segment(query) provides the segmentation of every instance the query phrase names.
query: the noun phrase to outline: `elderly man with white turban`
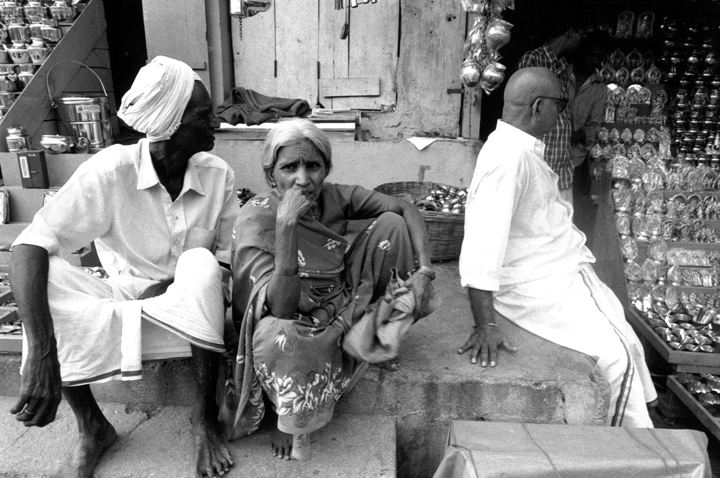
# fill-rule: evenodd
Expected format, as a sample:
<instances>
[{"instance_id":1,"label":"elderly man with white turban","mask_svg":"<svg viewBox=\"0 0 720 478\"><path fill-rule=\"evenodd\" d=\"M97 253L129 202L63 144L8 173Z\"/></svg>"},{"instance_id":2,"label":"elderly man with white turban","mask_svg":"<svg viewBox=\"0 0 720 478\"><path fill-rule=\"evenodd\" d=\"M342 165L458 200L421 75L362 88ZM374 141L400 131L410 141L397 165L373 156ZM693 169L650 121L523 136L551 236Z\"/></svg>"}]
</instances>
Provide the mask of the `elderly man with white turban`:
<instances>
[{"instance_id":1,"label":"elderly man with white turban","mask_svg":"<svg viewBox=\"0 0 720 478\"><path fill-rule=\"evenodd\" d=\"M231 232L236 212L233 172L223 160L206 152L214 148L214 130L220 126L205 86L186 63L160 56L141 69L131 89L124 97L118 115L129 125L147 136L132 146L112 145L84 162L51 202L42 208L13 245L11 284L24 327L21 397L11 411L26 426L44 426L54 421L62 393L77 417L80 439L60 472L60 476L91 477L100 456L118 437L96 403L89 384L116 379L131 380L141 379L141 331L160 326L190 342L197 385L191 423L199 476L223 475L233 463L218 418L215 394L219 361L224 348L223 336L226 294L223 278L229 276ZM66 262L67 255L93 241L109 278L105 282Z\"/></svg>"}]
</instances>

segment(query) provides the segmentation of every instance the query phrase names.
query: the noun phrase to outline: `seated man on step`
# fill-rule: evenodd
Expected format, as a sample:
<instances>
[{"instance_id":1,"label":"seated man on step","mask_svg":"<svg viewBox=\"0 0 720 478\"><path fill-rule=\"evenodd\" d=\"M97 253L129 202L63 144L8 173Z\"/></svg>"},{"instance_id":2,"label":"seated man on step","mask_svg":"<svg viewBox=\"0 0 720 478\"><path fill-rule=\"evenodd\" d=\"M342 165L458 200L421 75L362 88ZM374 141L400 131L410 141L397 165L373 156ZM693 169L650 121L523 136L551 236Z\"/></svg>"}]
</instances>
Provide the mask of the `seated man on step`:
<instances>
[{"instance_id":1,"label":"seated man on step","mask_svg":"<svg viewBox=\"0 0 720 478\"><path fill-rule=\"evenodd\" d=\"M124 99L117 116L148 137L131 146L114 145L100 152L81 165L52 201L37 213L31 225L16 240L13 246L11 285L24 326L21 396L11 411L25 426L45 426L54 421L62 393L77 418L79 438L58 476L91 477L101 454L115 442L117 434L96 403L89 384L115 379L132 380L141 378L141 326L159 326L189 341L197 386L191 420L197 476L222 476L233 463L219 423L215 395L219 361L224 348L225 295L223 286L224 268L229 269L231 232L237 208L234 196L234 173L223 160L206 152L214 148L214 130L219 126L206 86L187 64L165 57L158 57L142 68ZM66 262L68 254L93 241L110 279L103 281Z\"/></svg>"},{"instance_id":2,"label":"seated man on step","mask_svg":"<svg viewBox=\"0 0 720 478\"><path fill-rule=\"evenodd\" d=\"M470 188L466 212L465 234L460 259L461 284L468 290L475 325L470 337L459 353L471 350L471 363L496 366L498 345L514 350L495 323L498 313L524 329L547 340L592 357L612 388L606 425L636 427L653 427L645 404L657 399L638 338L625 319L622 306L610 289L598 279L591 265L596 260L585 244L585 235L572 224L572 206L562 198L558 186L558 176L543 159L546 146L541 139L554 125L567 103L560 82L550 70L538 67L519 69L509 80L505 91L503 117L480 152Z\"/></svg>"}]
</instances>

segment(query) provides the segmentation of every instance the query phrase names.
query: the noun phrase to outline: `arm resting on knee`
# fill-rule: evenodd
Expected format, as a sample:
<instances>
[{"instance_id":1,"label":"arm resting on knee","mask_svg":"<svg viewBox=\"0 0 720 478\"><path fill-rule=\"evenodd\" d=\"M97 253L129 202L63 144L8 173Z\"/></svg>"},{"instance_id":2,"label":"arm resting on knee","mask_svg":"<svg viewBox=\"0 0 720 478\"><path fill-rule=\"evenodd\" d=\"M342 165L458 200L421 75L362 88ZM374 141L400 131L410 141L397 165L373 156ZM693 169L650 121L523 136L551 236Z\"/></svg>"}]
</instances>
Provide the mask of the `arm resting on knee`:
<instances>
[{"instance_id":1,"label":"arm resting on knee","mask_svg":"<svg viewBox=\"0 0 720 478\"><path fill-rule=\"evenodd\" d=\"M22 322L28 342L28 352L22 372L21 397L11 412L18 413L17 420L24 421L26 426L43 426L53 421L61 396L61 378L52 318L50 314L47 292L49 268L49 254L44 248L33 245L20 244L13 247L10 277L11 288L18 307L18 315ZM25 406L27 410L32 410L34 414L19 413Z\"/></svg>"}]
</instances>

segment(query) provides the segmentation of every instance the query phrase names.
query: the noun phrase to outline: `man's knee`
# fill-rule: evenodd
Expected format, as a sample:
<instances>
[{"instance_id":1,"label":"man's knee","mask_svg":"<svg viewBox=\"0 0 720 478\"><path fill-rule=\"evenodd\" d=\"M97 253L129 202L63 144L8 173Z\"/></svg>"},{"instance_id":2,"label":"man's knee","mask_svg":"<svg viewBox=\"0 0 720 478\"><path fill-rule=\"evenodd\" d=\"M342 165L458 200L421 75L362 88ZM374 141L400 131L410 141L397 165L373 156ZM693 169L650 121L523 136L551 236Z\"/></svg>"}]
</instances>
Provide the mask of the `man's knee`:
<instances>
[{"instance_id":1,"label":"man's knee","mask_svg":"<svg viewBox=\"0 0 720 478\"><path fill-rule=\"evenodd\" d=\"M182 253L178 260L175 276L175 282L184 278L197 282L219 282L223 279L219 264L212 253L208 250L204 248L193 248Z\"/></svg>"},{"instance_id":2,"label":"man's knee","mask_svg":"<svg viewBox=\"0 0 720 478\"><path fill-rule=\"evenodd\" d=\"M49 261L48 280L55 281L61 280L66 277L68 272L71 272L78 269L67 261L55 255L49 255L48 259Z\"/></svg>"}]
</instances>

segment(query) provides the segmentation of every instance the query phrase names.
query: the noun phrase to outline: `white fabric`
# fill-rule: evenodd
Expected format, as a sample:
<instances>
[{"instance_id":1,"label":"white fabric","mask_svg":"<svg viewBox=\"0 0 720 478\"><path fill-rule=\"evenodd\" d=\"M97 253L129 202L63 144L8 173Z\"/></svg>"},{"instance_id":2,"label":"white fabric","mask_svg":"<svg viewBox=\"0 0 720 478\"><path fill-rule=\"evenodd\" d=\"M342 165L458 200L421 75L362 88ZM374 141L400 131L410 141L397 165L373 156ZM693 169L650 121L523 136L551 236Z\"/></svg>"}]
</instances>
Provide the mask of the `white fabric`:
<instances>
[{"instance_id":1,"label":"white fabric","mask_svg":"<svg viewBox=\"0 0 720 478\"><path fill-rule=\"evenodd\" d=\"M68 360L75 365L87 360L94 363L95 348L119 361L122 354L120 337L139 337L139 308L130 304L116 307L116 301L136 299L161 284L175 280L181 254L195 248L204 248L214 253L215 269L218 261L229 264L232 229L237 211L233 172L223 160L207 153L198 153L190 158L183 181L183 188L174 202L159 181L151 160L148 140L141 140L138 144L130 146L115 145L105 149L82 164L52 200L36 214L33 221L12 244L31 244L45 248L51 255L63 259L76 250L94 241L100 260L110 277L107 283L88 283L72 275L57 281L62 292L50 297L56 327L62 310L73 310L68 316L78 320L78 314L98 325L80 336L91 348L74 350ZM180 325L173 325L175 334L188 334L182 322L183 292L166 306L174 312L175 320L158 311L159 322L181 321ZM195 302L188 309L187 321L208 320L214 313L215 304L208 309L189 294L187 299ZM138 349L126 341L124 366L128 372L139 371ZM195 333L201 341L214 341L213 335ZM146 316L149 308L154 312L152 300L143 308ZM200 271L192 271L189 275L191 283ZM81 304L79 311L71 307L73 303ZM90 376L99 370L85 370ZM167 291L178 289L172 285Z\"/></svg>"},{"instance_id":2,"label":"white fabric","mask_svg":"<svg viewBox=\"0 0 720 478\"><path fill-rule=\"evenodd\" d=\"M594 262L594 257L584 245L585 237L572 223L572 206L558 197L557 176L542 159L544 144L539 140L499 120L498 125L480 151L467 202L464 239L460 259L460 272L463 287L495 291L569 271L576 271L580 262Z\"/></svg>"},{"instance_id":3,"label":"white fabric","mask_svg":"<svg viewBox=\"0 0 720 478\"><path fill-rule=\"evenodd\" d=\"M597 278L590 265L595 259L584 244L585 237L571 222L572 206L560 198L556 176L542 159L543 143L504 122L498 122L498 129L491 135L481 150L469 193L463 246L460 259L461 283L466 287L494 291L494 306L497 311L521 327L545 339L593 357L611 387L611 401L608 416L612 422L618 398L625 409L623 426L652 427L645 404L656 397L639 340L625 320L622 307L612 292ZM623 387L626 370L633 373Z\"/></svg>"},{"instance_id":4,"label":"white fabric","mask_svg":"<svg viewBox=\"0 0 720 478\"><path fill-rule=\"evenodd\" d=\"M573 186L570 187L559 191L560 198L569 204L570 206L574 206L573 197Z\"/></svg>"},{"instance_id":5,"label":"white fabric","mask_svg":"<svg viewBox=\"0 0 720 478\"><path fill-rule=\"evenodd\" d=\"M163 56L157 56L140 70L128 92L124 95L117 115L131 127L140 132L145 133L150 143L169 139L179 126L184 112L191 97L195 81L203 81L186 63Z\"/></svg>"},{"instance_id":6,"label":"white fabric","mask_svg":"<svg viewBox=\"0 0 720 478\"><path fill-rule=\"evenodd\" d=\"M158 325L203 348L219 352L224 351L224 304L222 276L218 263L207 249L197 248L186 252L180 258L175 279L164 294L153 298L137 300L144 291L128 291L114 286L55 256L51 256L48 284L48 296L58 349L63 386L74 386L117 379L134 380L141 379L142 329ZM24 340L23 359L27 356L27 341Z\"/></svg>"},{"instance_id":7,"label":"white fabric","mask_svg":"<svg viewBox=\"0 0 720 478\"><path fill-rule=\"evenodd\" d=\"M174 202L160 182L152 164L147 140L141 140L138 144L129 146L114 145L101 151L82 164L52 200L36 214L33 221L13 242L37 245L62 258L94 241L101 261L113 282L128 290L145 290L151 283L173 279L181 252L196 247L204 247L214 252L218 261L229 264L232 229L238 208L235 196L234 173L223 160L207 153L198 153L190 158L184 178L183 188Z\"/></svg>"}]
</instances>

